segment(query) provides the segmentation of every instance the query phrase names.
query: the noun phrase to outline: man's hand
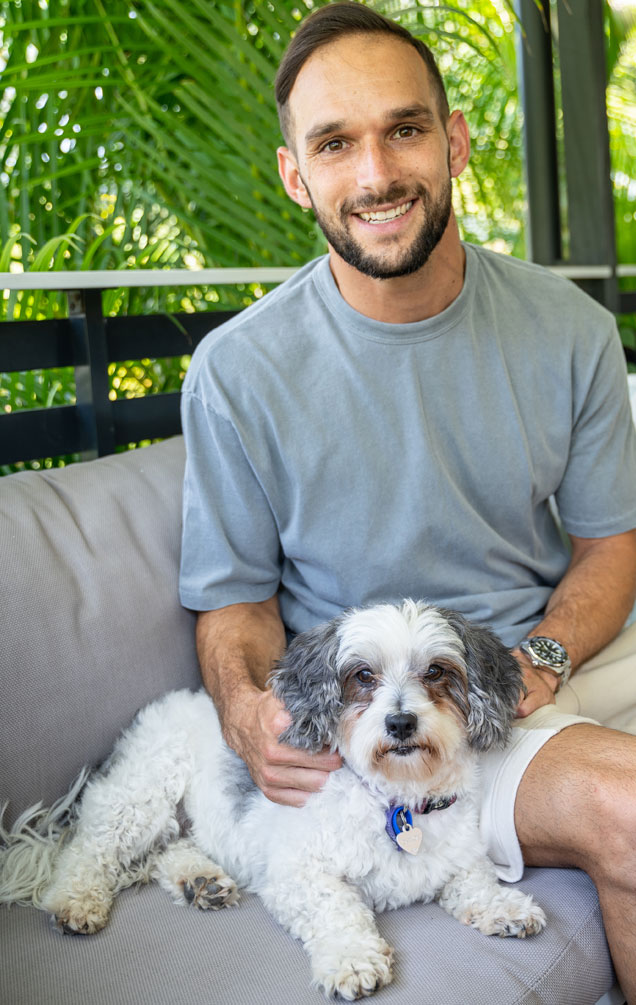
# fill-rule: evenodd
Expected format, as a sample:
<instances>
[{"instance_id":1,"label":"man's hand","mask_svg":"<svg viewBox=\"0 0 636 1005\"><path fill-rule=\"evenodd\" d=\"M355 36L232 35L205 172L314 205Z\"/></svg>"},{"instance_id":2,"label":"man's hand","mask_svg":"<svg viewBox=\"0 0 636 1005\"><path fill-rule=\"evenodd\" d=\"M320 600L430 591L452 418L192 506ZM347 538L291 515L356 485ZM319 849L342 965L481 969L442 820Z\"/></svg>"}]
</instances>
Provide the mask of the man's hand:
<instances>
[{"instance_id":1,"label":"man's hand","mask_svg":"<svg viewBox=\"0 0 636 1005\"><path fill-rule=\"evenodd\" d=\"M514 650L513 654L521 666L526 693L521 699L516 711L516 717L524 718L539 708L556 702L555 693L558 682L557 678L548 671L543 671L533 666L526 656L519 650Z\"/></svg>"},{"instance_id":2,"label":"man's hand","mask_svg":"<svg viewBox=\"0 0 636 1005\"><path fill-rule=\"evenodd\" d=\"M204 683L215 703L226 742L246 763L255 782L268 798L281 804L303 806L310 794L322 788L330 772L342 766L341 757L326 750L313 754L280 743L279 738L291 721L284 707L266 686L272 666L285 648L285 631L280 617L277 596L263 602L238 604L200 614L197 623L197 648Z\"/></svg>"},{"instance_id":3,"label":"man's hand","mask_svg":"<svg viewBox=\"0 0 636 1005\"><path fill-rule=\"evenodd\" d=\"M266 796L274 802L298 807L304 805L310 795L322 788L330 772L342 766L342 760L338 754L333 754L326 748L315 755L279 742L280 735L291 723L290 715L269 690L260 692L255 690L251 701L242 704L240 720L234 717L234 722L226 725L226 737L231 746L247 764L253 779Z\"/></svg>"}]
</instances>

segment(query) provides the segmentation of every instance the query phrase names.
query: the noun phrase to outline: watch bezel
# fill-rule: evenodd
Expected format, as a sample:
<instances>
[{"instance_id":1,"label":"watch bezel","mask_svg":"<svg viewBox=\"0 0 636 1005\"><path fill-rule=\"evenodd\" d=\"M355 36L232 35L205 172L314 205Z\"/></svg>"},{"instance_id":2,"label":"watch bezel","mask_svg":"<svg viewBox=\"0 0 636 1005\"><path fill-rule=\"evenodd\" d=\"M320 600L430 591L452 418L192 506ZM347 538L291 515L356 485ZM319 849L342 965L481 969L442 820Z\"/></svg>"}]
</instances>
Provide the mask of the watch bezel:
<instances>
[{"instance_id":1,"label":"watch bezel","mask_svg":"<svg viewBox=\"0 0 636 1005\"><path fill-rule=\"evenodd\" d=\"M546 664L555 669L560 669L568 662L567 653L564 647L555 640L545 636L535 636L528 640L528 645L532 649L533 653L541 662Z\"/></svg>"}]
</instances>

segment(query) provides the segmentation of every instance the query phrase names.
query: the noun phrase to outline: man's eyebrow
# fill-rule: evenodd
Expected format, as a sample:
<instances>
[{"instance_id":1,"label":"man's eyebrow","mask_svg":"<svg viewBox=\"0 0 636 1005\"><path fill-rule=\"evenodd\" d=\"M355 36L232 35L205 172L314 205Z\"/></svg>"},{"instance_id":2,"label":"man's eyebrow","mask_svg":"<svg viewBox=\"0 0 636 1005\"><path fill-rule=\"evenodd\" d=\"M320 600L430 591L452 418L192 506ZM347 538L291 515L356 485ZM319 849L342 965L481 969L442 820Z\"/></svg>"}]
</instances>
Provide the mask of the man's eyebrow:
<instances>
[{"instance_id":1,"label":"man's eyebrow","mask_svg":"<svg viewBox=\"0 0 636 1005\"><path fill-rule=\"evenodd\" d=\"M341 119L317 124L305 134L305 141L309 143L320 139L333 132L337 132L343 129L346 125L345 120Z\"/></svg>"},{"instance_id":2,"label":"man's eyebrow","mask_svg":"<svg viewBox=\"0 0 636 1005\"><path fill-rule=\"evenodd\" d=\"M393 122L404 119L421 118L432 121L436 118L434 112L429 106L422 104L416 104L390 110L386 116L387 121Z\"/></svg>"},{"instance_id":3,"label":"man's eyebrow","mask_svg":"<svg viewBox=\"0 0 636 1005\"><path fill-rule=\"evenodd\" d=\"M420 118L432 122L435 118L434 111L425 104L417 104L406 106L389 110L384 117L388 124L406 119ZM305 134L305 142L311 143L321 139L326 136L341 131L346 128L347 122L343 119L318 123Z\"/></svg>"}]
</instances>

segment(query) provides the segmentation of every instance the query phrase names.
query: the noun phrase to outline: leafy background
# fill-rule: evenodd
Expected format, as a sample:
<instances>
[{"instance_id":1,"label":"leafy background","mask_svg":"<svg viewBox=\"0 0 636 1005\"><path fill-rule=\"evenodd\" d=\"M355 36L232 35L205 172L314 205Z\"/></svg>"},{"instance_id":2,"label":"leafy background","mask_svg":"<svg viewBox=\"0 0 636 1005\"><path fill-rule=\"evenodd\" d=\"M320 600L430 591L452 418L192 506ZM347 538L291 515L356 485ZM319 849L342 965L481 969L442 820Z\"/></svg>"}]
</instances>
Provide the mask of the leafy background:
<instances>
[{"instance_id":1,"label":"leafy background","mask_svg":"<svg viewBox=\"0 0 636 1005\"><path fill-rule=\"evenodd\" d=\"M323 0L0 0L2 91L0 99L0 270L192 268L219 266L300 265L325 249L312 217L287 200L276 172L275 147L281 143L271 82L281 55L300 19ZM463 107L471 129L474 156L455 189L456 209L465 237L521 257L525 256L522 126L517 87L515 20L511 0L456 0L452 6L403 0L368 0L369 6L398 19L434 48L447 83L451 105ZM636 6L619 0L605 6L609 81L608 98L619 261L636 262ZM188 288L116 290L105 295L106 314L240 307L265 293L263 285L205 287L194 281ZM73 371L50 371L0 375L0 410L73 402ZM184 359L123 361L111 364L111 396L146 394L178 387L189 361ZM55 317L67 313L63 294L12 293L0 301L0 319ZM625 339L634 339L634 318L621 319ZM65 461L31 461L28 467Z\"/></svg>"}]
</instances>

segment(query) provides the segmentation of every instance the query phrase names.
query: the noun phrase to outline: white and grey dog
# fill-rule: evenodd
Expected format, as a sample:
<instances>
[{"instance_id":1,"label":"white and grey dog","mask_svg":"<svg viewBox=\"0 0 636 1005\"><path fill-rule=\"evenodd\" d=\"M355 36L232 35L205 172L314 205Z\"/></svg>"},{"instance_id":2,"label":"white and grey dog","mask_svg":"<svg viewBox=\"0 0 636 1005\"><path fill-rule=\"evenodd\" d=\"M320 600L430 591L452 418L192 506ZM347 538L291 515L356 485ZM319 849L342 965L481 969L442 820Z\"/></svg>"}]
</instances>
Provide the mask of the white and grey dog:
<instances>
[{"instance_id":1,"label":"white and grey dog","mask_svg":"<svg viewBox=\"0 0 636 1005\"><path fill-rule=\"evenodd\" d=\"M224 743L212 701L205 693L174 692L144 709L120 739L106 767L87 782L68 838L54 854L51 879L31 902L53 914L62 932L90 934L105 926L115 893L140 878L157 880L177 902L213 910L237 902L237 886L258 893L273 916L304 944L310 957L314 983L326 992L352 1001L391 981L392 951L377 930L373 912L434 899L455 918L489 935L522 937L542 930L546 917L533 900L514 887L500 887L478 832L478 752L505 743L522 686L519 665L489 630L470 624L458 614L407 600L400 606L385 605L353 610L294 639L272 675L271 686L287 708L293 722L281 739L298 747L316 751L326 744L341 754L345 763L300 810L271 803L255 786L244 764ZM3 882L5 900L10 899L12 855L8 849Z\"/></svg>"}]
</instances>

